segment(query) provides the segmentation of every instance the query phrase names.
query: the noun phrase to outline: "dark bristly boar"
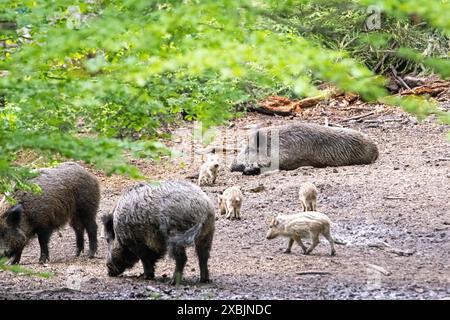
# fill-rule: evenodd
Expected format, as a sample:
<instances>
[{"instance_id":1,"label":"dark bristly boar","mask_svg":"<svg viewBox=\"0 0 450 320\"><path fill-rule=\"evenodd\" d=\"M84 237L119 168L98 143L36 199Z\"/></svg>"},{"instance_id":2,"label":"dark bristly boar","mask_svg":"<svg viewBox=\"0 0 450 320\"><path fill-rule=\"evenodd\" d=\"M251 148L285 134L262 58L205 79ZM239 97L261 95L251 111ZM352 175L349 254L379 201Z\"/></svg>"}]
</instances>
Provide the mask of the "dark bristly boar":
<instances>
[{"instance_id":1,"label":"dark bristly boar","mask_svg":"<svg viewBox=\"0 0 450 320\"><path fill-rule=\"evenodd\" d=\"M378 149L374 142L366 135L355 130L317 125L300 123L277 127L256 129L250 137L249 142L237 156L231 167L231 171L239 171L247 175L255 175L265 171L278 170L293 170L302 166L324 167L330 166L360 165L373 163L378 157Z\"/></svg>"},{"instance_id":2,"label":"dark bristly boar","mask_svg":"<svg viewBox=\"0 0 450 320\"><path fill-rule=\"evenodd\" d=\"M14 264L19 263L23 249L31 238L37 235L41 251L39 262L44 263L49 261L48 243L53 232L62 227L69 221L76 235L77 256L84 250L84 233L86 229L89 240L89 257L94 257L97 249L97 225L95 220L100 198L100 189L97 179L77 163L68 162L54 168L39 170L39 175L30 181L40 186L41 190L40 194L35 194L19 191L12 195L18 204L8 209L0 215L0 256L6 256L10 258L9 263Z\"/></svg>"},{"instance_id":3,"label":"dark bristly boar","mask_svg":"<svg viewBox=\"0 0 450 320\"><path fill-rule=\"evenodd\" d=\"M171 283L176 285L181 282L183 271L187 258L185 250L187 246L194 244L198 256L200 272L200 282L209 282L208 261L215 228L215 217L213 204L206 194L197 186L189 182L177 181L166 181L155 185L139 184L126 191L119 200L113 213L102 218L109 249L107 260L107 267L109 276L118 276L141 259L144 270L144 279L154 279L155 263L164 256L168 247L171 256L175 259L176 265Z\"/></svg>"},{"instance_id":4,"label":"dark bristly boar","mask_svg":"<svg viewBox=\"0 0 450 320\"><path fill-rule=\"evenodd\" d=\"M302 213L287 215L279 215L271 220L269 225L269 229L266 236L268 240L281 236L289 238L289 243L285 253L290 253L292 246L295 240L302 249L305 255L311 253L315 247L319 244L319 236L322 235L328 240L331 248L331 255L335 255L334 241L330 232L331 221L325 214L313 211L302 212ZM306 248L301 239L303 238L310 238L312 242L310 247Z\"/></svg>"}]
</instances>

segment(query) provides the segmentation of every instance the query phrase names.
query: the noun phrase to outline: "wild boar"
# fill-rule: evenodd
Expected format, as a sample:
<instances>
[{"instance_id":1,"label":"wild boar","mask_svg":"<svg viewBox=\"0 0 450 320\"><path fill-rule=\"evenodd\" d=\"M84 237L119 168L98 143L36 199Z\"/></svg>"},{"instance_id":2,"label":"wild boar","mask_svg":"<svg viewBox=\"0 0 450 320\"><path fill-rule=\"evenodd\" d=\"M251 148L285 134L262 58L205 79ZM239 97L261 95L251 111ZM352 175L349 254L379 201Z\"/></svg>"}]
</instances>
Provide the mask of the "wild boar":
<instances>
[{"instance_id":1,"label":"wild boar","mask_svg":"<svg viewBox=\"0 0 450 320\"><path fill-rule=\"evenodd\" d=\"M109 276L118 276L141 259L143 266L145 279L153 279L155 272L155 263L166 254L168 247L171 256L175 259L176 265L171 283L178 285L181 281L187 259L185 248L190 245L194 244L198 256L200 272L200 282L209 282L208 261L215 228L215 217L213 204L209 198L199 187L191 183L182 181L165 181L155 185L139 184L126 191L120 198L112 214L102 217L108 245L107 267Z\"/></svg>"},{"instance_id":2,"label":"wild boar","mask_svg":"<svg viewBox=\"0 0 450 320\"><path fill-rule=\"evenodd\" d=\"M246 175L256 175L262 172L276 170L293 170L302 166L324 167L330 166L360 165L373 163L378 157L378 149L374 142L366 135L355 130L310 124L299 123L277 127L256 129L252 134L247 145L237 155L231 166L231 171L239 171Z\"/></svg>"},{"instance_id":3,"label":"wild boar","mask_svg":"<svg viewBox=\"0 0 450 320\"><path fill-rule=\"evenodd\" d=\"M243 200L243 196L241 191L238 186L235 186L227 188L222 195L218 195L218 200L219 208L221 215L226 214L226 218L229 219L231 218L240 219L240 211L242 204Z\"/></svg>"},{"instance_id":4,"label":"wild boar","mask_svg":"<svg viewBox=\"0 0 450 320\"><path fill-rule=\"evenodd\" d=\"M76 234L77 257L84 249L84 233L86 229L89 240L89 257L94 257L97 249L97 225L95 220L100 198L100 190L98 180L81 166L72 162L66 162L55 168L39 170L39 175L30 181L40 186L42 193L36 194L21 191L17 191L13 196L18 204L9 208L0 215L0 256L4 255L10 258L9 263L14 264L19 263L23 249L32 238L37 235L40 247L40 264L49 261L48 243L53 232L69 222Z\"/></svg>"},{"instance_id":5,"label":"wild boar","mask_svg":"<svg viewBox=\"0 0 450 320\"><path fill-rule=\"evenodd\" d=\"M301 204L304 211L316 211L317 203L317 196L318 192L316 187L311 183L309 182L305 182L300 186L299 195L299 200Z\"/></svg>"},{"instance_id":6,"label":"wild boar","mask_svg":"<svg viewBox=\"0 0 450 320\"><path fill-rule=\"evenodd\" d=\"M296 214L288 215L279 215L271 220L269 225L269 229L266 236L268 240L281 236L289 238L289 243L285 253L290 253L294 241L296 241L302 249L305 254L310 254L319 242L319 236L322 235L327 239L330 244L332 257L336 252L334 246L334 241L330 233L330 229L331 221L325 214L313 211L309 211ZM310 237L312 242L310 247L306 248L301 239Z\"/></svg>"},{"instance_id":7,"label":"wild boar","mask_svg":"<svg viewBox=\"0 0 450 320\"><path fill-rule=\"evenodd\" d=\"M198 184L199 186L206 185L210 185L214 184L217 178L219 169L219 160L217 155L213 154L208 156L207 161L201 165L198 180Z\"/></svg>"}]
</instances>

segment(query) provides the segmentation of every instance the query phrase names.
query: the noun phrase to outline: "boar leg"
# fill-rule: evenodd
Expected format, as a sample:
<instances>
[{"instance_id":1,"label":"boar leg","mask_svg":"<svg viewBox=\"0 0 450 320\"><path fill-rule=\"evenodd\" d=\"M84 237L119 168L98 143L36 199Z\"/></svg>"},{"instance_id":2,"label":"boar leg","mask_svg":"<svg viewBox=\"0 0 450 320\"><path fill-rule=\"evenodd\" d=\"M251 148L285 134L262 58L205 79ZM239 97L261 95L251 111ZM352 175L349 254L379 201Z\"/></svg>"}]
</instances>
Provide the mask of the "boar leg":
<instances>
[{"instance_id":1,"label":"boar leg","mask_svg":"<svg viewBox=\"0 0 450 320\"><path fill-rule=\"evenodd\" d=\"M334 240L331 236L329 228L323 232L324 237L327 239L330 244L331 250L331 256L333 256L337 253L336 252L334 245Z\"/></svg>"},{"instance_id":2,"label":"boar leg","mask_svg":"<svg viewBox=\"0 0 450 320\"><path fill-rule=\"evenodd\" d=\"M283 252L287 254L291 253L291 249L294 242L294 240L295 239L291 238L290 237L287 249Z\"/></svg>"},{"instance_id":3,"label":"boar leg","mask_svg":"<svg viewBox=\"0 0 450 320\"><path fill-rule=\"evenodd\" d=\"M302 249L304 254L308 254L305 252L307 252L307 248L306 247L303 243L301 239L301 237L297 236L295 236L294 239Z\"/></svg>"},{"instance_id":4,"label":"boar leg","mask_svg":"<svg viewBox=\"0 0 450 320\"><path fill-rule=\"evenodd\" d=\"M77 247L75 255L78 257L84 249L84 228L81 222L77 219L72 219L70 223L71 226L74 230L76 238L76 247Z\"/></svg>"},{"instance_id":5,"label":"boar leg","mask_svg":"<svg viewBox=\"0 0 450 320\"><path fill-rule=\"evenodd\" d=\"M206 283L210 282L209 276L208 263L212 241L213 234L212 232L205 237L207 238L200 239L197 241L196 246L196 252L198 257L200 272L200 282L202 283Z\"/></svg>"},{"instance_id":6,"label":"boar leg","mask_svg":"<svg viewBox=\"0 0 450 320\"><path fill-rule=\"evenodd\" d=\"M40 255L39 262L41 263L45 263L49 261L49 254L48 245L52 232L51 230L39 230L37 233L41 252Z\"/></svg>"},{"instance_id":7,"label":"boar leg","mask_svg":"<svg viewBox=\"0 0 450 320\"><path fill-rule=\"evenodd\" d=\"M161 254L159 254L146 246L143 246L134 251L141 261L143 265L144 273L144 278L145 280L154 279L155 275L155 264L157 260L161 257Z\"/></svg>"},{"instance_id":8,"label":"boar leg","mask_svg":"<svg viewBox=\"0 0 450 320\"><path fill-rule=\"evenodd\" d=\"M19 249L16 249L13 253L13 254L9 260L8 259L7 265L11 265L18 264L20 261L23 249L23 248Z\"/></svg>"},{"instance_id":9,"label":"boar leg","mask_svg":"<svg viewBox=\"0 0 450 320\"><path fill-rule=\"evenodd\" d=\"M228 219L232 218L231 217L231 210L229 210L228 206L226 209L226 214L225 218Z\"/></svg>"},{"instance_id":10,"label":"boar leg","mask_svg":"<svg viewBox=\"0 0 450 320\"><path fill-rule=\"evenodd\" d=\"M171 256L175 259L176 264L175 269L172 280L170 282L171 285L179 285L181 282L184 268L187 260L187 256L185 250L185 248L180 246L171 246L170 252Z\"/></svg>"},{"instance_id":11,"label":"boar leg","mask_svg":"<svg viewBox=\"0 0 450 320\"><path fill-rule=\"evenodd\" d=\"M97 225L96 223L93 219L87 223L85 223L85 227L88 235L89 243L89 252L88 257L93 259L95 255L97 250Z\"/></svg>"},{"instance_id":12,"label":"boar leg","mask_svg":"<svg viewBox=\"0 0 450 320\"><path fill-rule=\"evenodd\" d=\"M308 211L307 208L307 207L304 201L301 202L301 203L303 211Z\"/></svg>"},{"instance_id":13,"label":"boar leg","mask_svg":"<svg viewBox=\"0 0 450 320\"><path fill-rule=\"evenodd\" d=\"M306 254L310 254L313 250L319 243L320 242L319 239L319 235L318 233L316 234L311 234L312 243L311 245L306 252Z\"/></svg>"}]
</instances>

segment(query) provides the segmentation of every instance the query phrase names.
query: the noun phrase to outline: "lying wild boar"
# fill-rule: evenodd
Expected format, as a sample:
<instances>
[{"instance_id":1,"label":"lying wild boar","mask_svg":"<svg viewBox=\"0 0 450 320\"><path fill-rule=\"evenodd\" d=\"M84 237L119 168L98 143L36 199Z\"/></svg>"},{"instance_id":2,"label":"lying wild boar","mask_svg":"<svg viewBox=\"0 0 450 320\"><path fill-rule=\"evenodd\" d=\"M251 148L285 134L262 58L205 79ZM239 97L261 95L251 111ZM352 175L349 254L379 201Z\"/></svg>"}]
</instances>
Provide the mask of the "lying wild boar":
<instances>
[{"instance_id":1,"label":"lying wild boar","mask_svg":"<svg viewBox=\"0 0 450 320\"><path fill-rule=\"evenodd\" d=\"M251 136L248 144L237 156L231 166L231 171L239 171L247 175L255 175L265 171L278 170L292 170L302 166L312 166L317 167L338 166L368 164L373 163L378 157L378 149L374 142L366 135L355 130L300 123L278 127L257 129Z\"/></svg>"},{"instance_id":2,"label":"lying wild boar","mask_svg":"<svg viewBox=\"0 0 450 320\"><path fill-rule=\"evenodd\" d=\"M301 204L304 211L316 211L317 195L318 192L316 187L311 183L309 182L305 182L300 186L299 195L299 199Z\"/></svg>"},{"instance_id":3,"label":"lying wild boar","mask_svg":"<svg viewBox=\"0 0 450 320\"><path fill-rule=\"evenodd\" d=\"M75 163L68 162L51 169L41 169L38 176L30 181L40 186L42 193L36 194L20 191L13 195L18 204L8 209L0 215L0 256L4 255L10 258L9 263L14 264L19 263L23 249L31 238L37 235L41 251L39 262L44 263L49 261L48 243L53 232L69 222L76 234L77 256L84 250L84 233L86 229L89 240L89 257L94 257L97 249L97 225L95 220L100 198L100 192L98 180L82 167Z\"/></svg>"},{"instance_id":4,"label":"lying wild boar","mask_svg":"<svg viewBox=\"0 0 450 320\"><path fill-rule=\"evenodd\" d=\"M243 197L241 190L238 186L235 186L227 188L222 195L218 195L218 199L219 207L221 215L226 214L226 219L233 218L240 219L240 210L242 205Z\"/></svg>"},{"instance_id":5,"label":"lying wild boar","mask_svg":"<svg viewBox=\"0 0 450 320\"><path fill-rule=\"evenodd\" d=\"M200 277L200 282L209 282L208 261L215 228L215 218L213 205L211 201L199 187L188 182L178 181L166 181L156 185L138 184L124 193L118 201L113 213L102 218L109 249L107 260L107 267L109 276L119 276L125 269L133 267L140 259L143 265L145 279L153 279L155 264L166 252L168 246L171 256L175 259L176 265L171 284L179 284L182 278L183 270L187 260L185 248L190 245L194 244L199 259Z\"/></svg>"},{"instance_id":6,"label":"lying wild boar","mask_svg":"<svg viewBox=\"0 0 450 320\"><path fill-rule=\"evenodd\" d=\"M271 220L266 238L270 240L280 236L289 237L289 242L288 247L285 251L285 253L290 253L294 240L299 244L305 254L310 254L319 242L319 236L322 235L327 239L330 244L331 250L331 255L335 255L334 241L330 233L330 228L331 222L325 214L313 211L309 211L296 214L288 215L279 215ZM310 247L307 250L301 239L310 237L312 242Z\"/></svg>"},{"instance_id":7,"label":"lying wild boar","mask_svg":"<svg viewBox=\"0 0 450 320\"><path fill-rule=\"evenodd\" d=\"M208 184L209 185L214 184L217 178L219 169L219 160L217 155L213 154L208 156L207 161L201 165L198 180L198 185L200 186Z\"/></svg>"}]
</instances>

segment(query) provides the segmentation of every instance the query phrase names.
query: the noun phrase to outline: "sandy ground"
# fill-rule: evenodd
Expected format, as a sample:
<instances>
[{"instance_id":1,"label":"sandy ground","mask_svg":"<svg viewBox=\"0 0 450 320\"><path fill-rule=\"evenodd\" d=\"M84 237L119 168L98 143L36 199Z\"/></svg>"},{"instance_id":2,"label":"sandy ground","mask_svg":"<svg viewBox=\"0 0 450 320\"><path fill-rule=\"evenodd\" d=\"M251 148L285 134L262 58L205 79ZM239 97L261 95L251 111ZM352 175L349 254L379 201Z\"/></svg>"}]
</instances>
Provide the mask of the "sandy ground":
<instances>
[{"instance_id":1,"label":"sandy ground","mask_svg":"<svg viewBox=\"0 0 450 320\"><path fill-rule=\"evenodd\" d=\"M50 279L0 272L0 298L9 299L438 299L450 297L450 142L445 138L449 128L437 125L433 119L420 123L410 116L396 109L390 109L374 116L375 121L343 121L343 116L331 117L331 122L363 131L375 140L379 147L380 157L373 165L315 169L306 167L264 176L245 176L223 169L216 185L202 188L216 202L217 193L232 184L241 185L245 198L242 210L242 221L228 221L217 213L216 232L209 262L212 284L198 285L199 270L194 250L189 249L183 284L177 288L167 284L174 267L174 261L166 257L157 264L155 280L145 281L138 276L143 272L140 263L120 277L112 278L107 276L105 267L106 243L103 237L99 239L99 250L95 259L74 258L75 244L73 231L67 226L62 230L62 238L54 233L50 247L50 264L38 265L39 247L35 238L23 253L22 264L35 271L49 271L55 274ZM305 181L313 182L319 189L318 210L327 214L333 222L332 235L347 244L337 246L337 256L330 257L328 242L324 239L310 256L304 256L295 244L291 254L283 253L288 240L279 238L270 241L265 239L268 218L279 213L288 214L301 211L297 196L299 185ZM198 168L199 162L183 165L166 162L155 164L148 161L135 161L150 179L183 179ZM111 210L124 188L135 183L122 177L107 177L95 171L102 185L102 201L98 218ZM242 136L246 125L254 123L265 125L288 123L295 121L324 122L321 118L284 118L251 114L234 122L227 135L233 138Z\"/></svg>"}]
</instances>

